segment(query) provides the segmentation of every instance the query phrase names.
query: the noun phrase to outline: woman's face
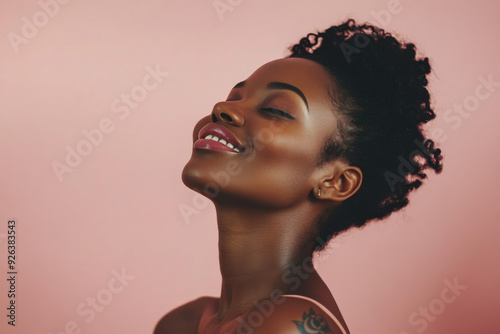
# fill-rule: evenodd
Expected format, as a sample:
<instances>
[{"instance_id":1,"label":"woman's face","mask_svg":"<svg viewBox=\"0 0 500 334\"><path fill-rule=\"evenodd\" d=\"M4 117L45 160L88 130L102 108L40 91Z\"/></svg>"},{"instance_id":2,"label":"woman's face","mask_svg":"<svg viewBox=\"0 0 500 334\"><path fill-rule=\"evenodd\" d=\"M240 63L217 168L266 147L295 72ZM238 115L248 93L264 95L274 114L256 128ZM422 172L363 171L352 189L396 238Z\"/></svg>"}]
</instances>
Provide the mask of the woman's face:
<instances>
[{"instance_id":1,"label":"woman's face","mask_svg":"<svg viewBox=\"0 0 500 334\"><path fill-rule=\"evenodd\" d=\"M183 182L189 187L212 199L215 203L237 205L257 205L272 208L289 207L307 199L314 187L320 186L318 180L325 172L322 166L317 166L317 161L326 141L336 130L336 122L328 92L335 89L334 84L323 67L313 61L297 58L285 58L272 61L259 68L249 77L235 86L230 92L226 100L215 104L211 114L201 119L194 128L193 137L194 144L191 158L184 168L182 175Z\"/></svg>"}]
</instances>

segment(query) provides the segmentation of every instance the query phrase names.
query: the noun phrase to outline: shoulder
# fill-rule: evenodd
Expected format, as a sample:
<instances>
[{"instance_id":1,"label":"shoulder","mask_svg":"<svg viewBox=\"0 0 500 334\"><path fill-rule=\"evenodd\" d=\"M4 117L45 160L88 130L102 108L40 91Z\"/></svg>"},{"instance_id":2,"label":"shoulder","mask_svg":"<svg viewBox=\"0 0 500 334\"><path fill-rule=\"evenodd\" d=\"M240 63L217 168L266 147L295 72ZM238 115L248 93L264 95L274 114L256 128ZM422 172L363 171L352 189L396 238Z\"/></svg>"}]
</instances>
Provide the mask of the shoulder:
<instances>
[{"instance_id":1,"label":"shoulder","mask_svg":"<svg viewBox=\"0 0 500 334\"><path fill-rule=\"evenodd\" d=\"M278 299L270 300L264 300L255 304L249 312L247 312L244 318L246 325L254 330L254 334L264 334L268 333L283 334L303 334L307 333L330 334L341 334L345 333L331 313L325 310L314 301L305 299L287 296L282 296Z\"/></svg>"},{"instance_id":2,"label":"shoulder","mask_svg":"<svg viewBox=\"0 0 500 334\"><path fill-rule=\"evenodd\" d=\"M218 300L217 298L205 296L204 297L200 297L184 304L176 308L169 312L160 319L156 325L153 334L174 333L196 333L198 325L201 315L205 308Z\"/></svg>"}]
</instances>

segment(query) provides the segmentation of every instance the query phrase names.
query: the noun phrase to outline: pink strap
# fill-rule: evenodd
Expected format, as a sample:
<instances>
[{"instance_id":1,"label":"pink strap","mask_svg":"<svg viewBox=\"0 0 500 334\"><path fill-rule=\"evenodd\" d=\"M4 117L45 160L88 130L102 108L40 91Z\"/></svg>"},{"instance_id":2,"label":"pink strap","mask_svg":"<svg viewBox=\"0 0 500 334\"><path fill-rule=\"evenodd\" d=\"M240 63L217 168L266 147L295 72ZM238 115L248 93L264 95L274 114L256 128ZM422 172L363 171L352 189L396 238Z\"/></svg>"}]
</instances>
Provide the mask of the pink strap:
<instances>
[{"instance_id":1,"label":"pink strap","mask_svg":"<svg viewBox=\"0 0 500 334\"><path fill-rule=\"evenodd\" d=\"M332 318L337 325L342 331L342 334L347 334L346 330L344 328L340 323L339 321L326 307L315 300L308 297L303 296L299 295L281 295L284 297L292 297L299 298L310 301L316 305Z\"/></svg>"}]
</instances>

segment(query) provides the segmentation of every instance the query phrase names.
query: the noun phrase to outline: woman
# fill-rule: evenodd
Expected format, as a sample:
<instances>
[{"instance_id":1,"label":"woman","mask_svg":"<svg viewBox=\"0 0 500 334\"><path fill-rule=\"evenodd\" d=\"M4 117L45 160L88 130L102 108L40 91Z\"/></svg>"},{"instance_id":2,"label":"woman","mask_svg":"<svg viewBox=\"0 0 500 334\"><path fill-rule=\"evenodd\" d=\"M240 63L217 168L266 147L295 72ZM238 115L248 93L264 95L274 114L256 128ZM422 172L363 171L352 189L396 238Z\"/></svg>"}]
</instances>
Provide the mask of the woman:
<instances>
[{"instance_id":1,"label":"woman","mask_svg":"<svg viewBox=\"0 0 500 334\"><path fill-rule=\"evenodd\" d=\"M369 25L357 25L353 19L320 33L310 34L291 48L291 56L266 63L245 80L235 85L226 100L216 104L211 114L200 120L194 129L193 155L183 170L182 179L186 186L210 198L216 207L219 236L220 268L222 276L221 298L202 297L179 307L162 318L156 327L155 333L272 333L276 334L309 333L350 333L331 292L313 267L312 253L321 251L332 237L352 227L361 227L371 220L383 218L407 205L409 192L420 186L429 168L439 173L442 169L440 149L434 149L432 140L425 138L421 126L436 116L431 108L426 76L430 71L428 59L416 59L414 45L401 43L383 30Z\"/></svg>"}]
</instances>

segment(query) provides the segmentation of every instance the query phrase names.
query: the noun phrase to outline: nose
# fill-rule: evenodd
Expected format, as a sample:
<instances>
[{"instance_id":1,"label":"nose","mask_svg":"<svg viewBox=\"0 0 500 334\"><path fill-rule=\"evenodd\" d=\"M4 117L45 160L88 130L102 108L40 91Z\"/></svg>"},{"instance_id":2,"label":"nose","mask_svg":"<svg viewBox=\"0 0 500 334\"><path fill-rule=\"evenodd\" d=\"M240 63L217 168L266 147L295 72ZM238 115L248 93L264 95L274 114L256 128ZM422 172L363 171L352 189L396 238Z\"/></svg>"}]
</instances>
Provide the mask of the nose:
<instances>
[{"instance_id":1,"label":"nose","mask_svg":"<svg viewBox=\"0 0 500 334\"><path fill-rule=\"evenodd\" d=\"M222 102L216 103L213 109L211 117L214 123L220 121L236 126L241 126L244 124L245 120L242 112L235 106L233 102L224 101Z\"/></svg>"}]
</instances>

